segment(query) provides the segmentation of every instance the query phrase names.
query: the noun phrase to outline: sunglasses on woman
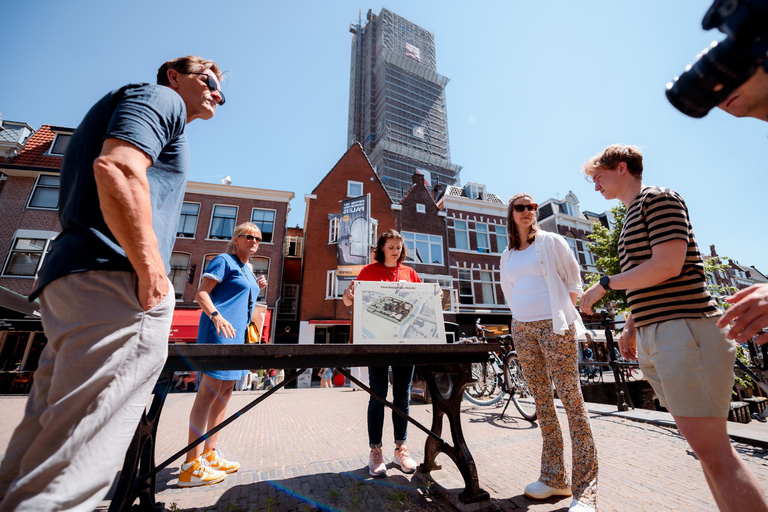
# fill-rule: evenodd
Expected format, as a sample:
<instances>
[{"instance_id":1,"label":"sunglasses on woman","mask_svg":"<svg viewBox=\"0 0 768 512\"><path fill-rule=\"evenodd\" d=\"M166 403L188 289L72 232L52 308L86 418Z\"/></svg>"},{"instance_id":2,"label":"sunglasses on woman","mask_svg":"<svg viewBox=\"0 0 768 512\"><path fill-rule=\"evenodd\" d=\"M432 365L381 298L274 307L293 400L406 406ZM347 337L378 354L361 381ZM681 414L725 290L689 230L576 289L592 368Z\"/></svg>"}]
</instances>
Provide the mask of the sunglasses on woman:
<instances>
[{"instance_id":1,"label":"sunglasses on woman","mask_svg":"<svg viewBox=\"0 0 768 512\"><path fill-rule=\"evenodd\" d=\"M240 234L242 235L238 235L238 237L244 237L249 241L255 240L258 242L262 241L261 237L248 234Z\"/></svg>"},{"instance_id":2,"label":"sunglasses on woman","mask_svg":"<svg viewBox=\"0 0 768 512\"><path fill-rule=\"evenodd\" d=\"M207 73L195 72L180 72L183 74L190 74L203 76L206 78L205 82L210 91L219 93L221 99L217 104L221 106L225 104L225 98L223 92L219 89L218 85L214 79L211 75Z\"/></svg>"},{"instance_id":3,"label":"sunglasses on woman","mask_svg":"<svg viewBox=\"0 0 768 512\"><path fill-rule=\"evenodd\" d=\"M537 211L538 207L538 204L534 203L529 203L531 204L519 204L513 205L514 210L519 213L521 213L525 211L525 210L532 211Z\"/></svg>"}]
</instances>

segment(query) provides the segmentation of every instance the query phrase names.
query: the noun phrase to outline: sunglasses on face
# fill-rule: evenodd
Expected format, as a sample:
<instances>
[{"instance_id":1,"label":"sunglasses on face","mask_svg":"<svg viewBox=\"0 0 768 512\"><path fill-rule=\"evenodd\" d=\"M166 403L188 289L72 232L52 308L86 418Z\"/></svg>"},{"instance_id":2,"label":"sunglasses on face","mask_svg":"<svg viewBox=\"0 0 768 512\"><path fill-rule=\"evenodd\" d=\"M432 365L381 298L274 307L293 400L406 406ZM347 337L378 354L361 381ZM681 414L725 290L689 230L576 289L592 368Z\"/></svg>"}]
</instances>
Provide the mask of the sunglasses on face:
<instances>
[{"instance_id":1,"label":"sunglasses on face","mask_svg":"<svg viewBox=\"0 0 768 512\"><path fill-rule=\"evenodd\" d=\"M207 73L193 72L183 73L188 74L199 75L205 77L205 82L210 91L219 93L221 99L217 104L221 106L225 104L225 98L223 92L219 89L218 85L212 76Z\"/></svg>"},{"instance_id":2,"label":"sunglasses on face","mask_svg":"<svg viewBox=\"0 0 768 512\"><path fill-rule=\"evenodd\" d=\"M521 213L525 211L525 210L532 211L537 211L538 207L538 204L534 203L529 203L531 204L521 204L513 205L514 210L519 213Z\"/></svg>"},{"instance_id":3,"label":"sunglasses on face","mask_svg":"<svg viewBox=\"0 0 768 512\"><path fill-rule=\"evenodd\" d=\"M262 239L258 236L242 234L240 235L237 236L240 237L244 237L249 241L255 240L259 243Z\"/></svg>"}]
</instances>

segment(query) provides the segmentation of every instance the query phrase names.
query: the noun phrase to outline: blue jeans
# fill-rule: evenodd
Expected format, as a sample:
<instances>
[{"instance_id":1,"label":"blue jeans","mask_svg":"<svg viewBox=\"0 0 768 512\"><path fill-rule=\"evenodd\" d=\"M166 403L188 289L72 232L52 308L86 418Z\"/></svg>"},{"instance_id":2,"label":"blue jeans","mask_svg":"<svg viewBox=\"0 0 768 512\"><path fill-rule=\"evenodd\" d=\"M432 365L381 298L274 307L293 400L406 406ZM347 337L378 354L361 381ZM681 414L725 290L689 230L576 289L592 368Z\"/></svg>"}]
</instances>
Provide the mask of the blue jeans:
<instances>
[{"instance_id":1,"label":"blue jeans","mask_svg":"<svg viewBox=\"0 0 768 512\"><path fill-rule=\"evenodd\" d=\"M411 384L414 373L414 366L393 366L393 404L408 415L409 411ZM371 396L369 400L367 416L368 424L369 442L371 447L380 447L382 443L382 436L384 420L384 405ZM388 367L369 367L369 385L372 391L383 398L387 398L388 378ZM395 441L396 444L402 444L406 441L408 421L392 411L392 417Z\"/></svg>"}]
</instances>

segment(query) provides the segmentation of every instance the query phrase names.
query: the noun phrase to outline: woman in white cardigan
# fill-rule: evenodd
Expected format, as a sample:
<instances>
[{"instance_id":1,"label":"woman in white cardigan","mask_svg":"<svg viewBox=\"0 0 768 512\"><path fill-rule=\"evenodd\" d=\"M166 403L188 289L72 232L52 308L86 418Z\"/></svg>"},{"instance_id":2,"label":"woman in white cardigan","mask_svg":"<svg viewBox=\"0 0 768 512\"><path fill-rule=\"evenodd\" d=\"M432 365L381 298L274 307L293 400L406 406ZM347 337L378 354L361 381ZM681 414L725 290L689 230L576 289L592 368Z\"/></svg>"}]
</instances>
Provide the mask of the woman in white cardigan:
<instances>
[{"instance_id":1,"label":"woman in white cardigan","mask_svg":"<svg viewBox=\"0 0 768 512\"><path fill-rule=\"evenodd\" d=\"M525 495L533 499L544 499L553 496L573 496L569 512L594 512L597 508L597 455L590 424L579 385L576 338L584 337L585 329L575 304L582 291L579 265L564 238L559 235L540 230L537 224L538 206L529 194L517 194L510 199L508 213L510 243L501 256L501 283L506 301L512 312L514 344L535 399L543 441L539 480L525 487ZM569 485L565 465L562 433L555 408L550 376L567 413L572 448L572 480Z\"/></svg>"}]
</instances>

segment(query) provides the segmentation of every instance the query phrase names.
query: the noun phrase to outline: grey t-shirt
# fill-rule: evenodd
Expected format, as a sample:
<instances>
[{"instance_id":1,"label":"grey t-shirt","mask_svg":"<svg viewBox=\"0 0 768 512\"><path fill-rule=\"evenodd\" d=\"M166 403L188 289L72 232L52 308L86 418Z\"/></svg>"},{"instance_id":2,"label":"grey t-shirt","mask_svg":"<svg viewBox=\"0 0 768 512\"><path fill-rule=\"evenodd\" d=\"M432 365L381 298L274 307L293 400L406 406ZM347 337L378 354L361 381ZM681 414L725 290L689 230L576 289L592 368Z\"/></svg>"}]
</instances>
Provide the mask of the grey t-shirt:
<instances>
[{"instance_id":1,"label":"grey t-shirt","mask_svg":"<svg viewBox=\"0 0 768 512\"><path fill-rule=\"evenodd\" d=\"M104 140L108 138L117 138L133 144L150 156L153 163L147 172L150 191L153 225L158 241L158 249L169 273L169 262L176 235L189 166L189 151L185 132L186 120L186 108L182 98L169 87L147 84L129 84L106 95L92 107L71 137L62 162L59 213L62 231L52 243L39 274L37 287L29 297L32 301L49 282L72 273L101 270L134 271L128 258L105 223L101 210L93 170L93 162L100 154Z\"/></svg>"}]
</instances>

